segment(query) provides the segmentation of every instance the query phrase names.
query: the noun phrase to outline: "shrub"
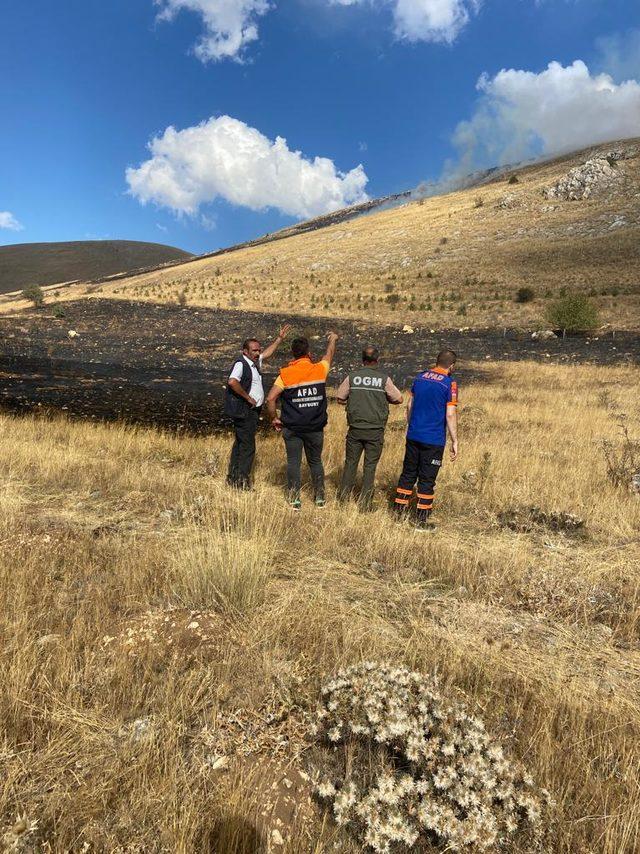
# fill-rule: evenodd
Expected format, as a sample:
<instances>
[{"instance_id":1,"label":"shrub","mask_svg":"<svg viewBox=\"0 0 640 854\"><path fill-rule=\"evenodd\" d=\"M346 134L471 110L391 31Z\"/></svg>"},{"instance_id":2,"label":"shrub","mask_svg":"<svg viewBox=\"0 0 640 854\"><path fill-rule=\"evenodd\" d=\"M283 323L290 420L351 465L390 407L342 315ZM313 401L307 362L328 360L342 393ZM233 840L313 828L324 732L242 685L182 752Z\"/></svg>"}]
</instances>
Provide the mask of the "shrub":
<instances>
[{"instance_id":1,"label":"shrub","mask_svg":"<svg viewBox=\"0 0 640 854\"><path fill-rule=\"evenodd\" d=\"M53 310L53 314L56 318L60 319L65 317L65 312L62 306L60 305L56 305Z\"/></svg>"},{"instance_id":2,"label":"shrub","mask_svg":"<svg viewBox=\"0 0 640 854\"><path fill-rule=\"evenodd\" d=\"M519 180L518 176L514 174L513 176L512 174L508 180L508 184L513 185L518 184Z\"/></svg>"},{"instance_id":3,"label":"shrub","mask_svg":"<svg viewBox=\"0 0 640 854\"><path fill-rule=\"evenodd\" d=\"M506 758L501 747L486 732L483 722L460 706L444 700L435 681L419 673L382 663L364 662L341 671L323 685L315 732L334 752L334 779L323 780L316 788L317 795L331 801L336 823L354 830L361 843L379 853L443 843L450 849L492 850L524 823L535 829L540 823L542 803L549 793L538 791L522 766Z\"/></svg>"},{"instance_id":4,"label":"shrub","mask_svg":"<svg viewBox=\"0 0 640 854\"><path fill-rule=\"evenodd\" d=\"M618 445L609 440L602 440L601 446L605 462L607 477L615 488L628 488L632 487L634 476L640 475L640 443L631 438L628 427L625 422L626 417L623 413L617 417L621 434L621 441Z\"/></svg>"},{"instance_id":5,"label":"shrub","mask_svg":"<svg viewBox=\"0 0 640 854\"><path fill-rule=\"evenodd\" d=\"M586 297L581 295L569 296L561 297L553 302L547 309L546 318L553 328L569 332L584 332L592 330L597 327L599 321L597 307Z\"/></svg>"},{"instance_id":6,"label":"shrub","mask_svg":"<svg viewBox=\"0 0 640 854\"><path fill-rule=\"evenodd\" d=\"M535 292L532 288L528 287L521 287L516 291L515 300L518 303L527 303L532 301L535 297Z\"/></svg>"},{"instance_id":7,"label":"shrub","mask_svg":"<svg viewBox=\"0 0 640 854\"><path fill-rule=\"evenodd\" d=\"M185 290L183 289L178 293L177 300L179 306L183 307L187 305L187 295Z\"/></svg>"},{"instance_id":8,"label":"shrub","mask_svg":"<svg viewBox=\"0 0 640 854\"><path fill-rule=\"evenodd\" d=\"M26 287L22 290L21 294L24 299L31 301L36 308L41 308L44 304L45 300L44 293L41 287L37 285L33 285Z\"/></svg>"},{"instance_id":9,"label":"shrub","mask_svg":"<svg viewBox=\"0 0 640 854\"><path fill-rule=\"evenodd\" d=\"M479 208L483 206L484 205L484 201L483 197L479 196L477 196L474 201L474 206L475 208Z\"/></svg>"}]
</instances>

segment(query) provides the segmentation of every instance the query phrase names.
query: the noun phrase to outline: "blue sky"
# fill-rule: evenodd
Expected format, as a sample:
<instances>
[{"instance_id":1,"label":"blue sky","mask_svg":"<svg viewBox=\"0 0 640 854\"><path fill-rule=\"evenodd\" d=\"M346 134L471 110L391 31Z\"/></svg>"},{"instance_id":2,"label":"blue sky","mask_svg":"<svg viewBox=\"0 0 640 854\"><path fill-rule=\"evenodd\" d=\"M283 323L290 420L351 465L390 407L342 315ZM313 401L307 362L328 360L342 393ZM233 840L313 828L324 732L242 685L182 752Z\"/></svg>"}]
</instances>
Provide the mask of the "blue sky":
<instances>
[{"instance_id":1,"label":"blue sky","mask_svg":"<svg viewBox=\"0 0 640 854\"><path fill-rule=\"evenodd\" d=\"M271 231L298 219L363 199L406 189L456 170L573 148L614 137L640 134L640 2L622 0L436 0L281 0L202 0L65 0L4 3L0 36L0 243L98 238L150 240L202 252ZM152 152L147 146L154 137L160 138Z\"/></svg>"}]
</instances>

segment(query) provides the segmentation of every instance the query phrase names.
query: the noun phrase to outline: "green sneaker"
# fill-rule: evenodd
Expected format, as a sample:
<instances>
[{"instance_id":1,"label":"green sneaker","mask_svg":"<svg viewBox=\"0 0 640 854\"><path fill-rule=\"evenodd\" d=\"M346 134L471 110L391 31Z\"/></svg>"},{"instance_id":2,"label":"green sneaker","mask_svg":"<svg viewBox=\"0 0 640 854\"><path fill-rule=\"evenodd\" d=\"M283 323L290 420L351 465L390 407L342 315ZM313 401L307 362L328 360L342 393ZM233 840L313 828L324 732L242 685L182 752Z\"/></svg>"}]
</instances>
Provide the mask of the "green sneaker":
<instances>
[{"instance_id":1,"label":"green sneaker","mask_svg":"<svg viewBox=\"0 0 640 854\"><path fill-rule=\"evenodd\" d=\"M301 500L299 499L293 499L289 501L289 508L295 511L301 511Z\"/></svg>"},{"instance_id":2,"label":"green sneaker","mask_svg":"<svg viewBox=\"0 0 640 854\"><path fill-rule=\"evenodd\" d=\"M315 504L316 508L325 508L326 504L326 502L324 498L316 498L315 500Z\"/></svg>"}]
</instances>

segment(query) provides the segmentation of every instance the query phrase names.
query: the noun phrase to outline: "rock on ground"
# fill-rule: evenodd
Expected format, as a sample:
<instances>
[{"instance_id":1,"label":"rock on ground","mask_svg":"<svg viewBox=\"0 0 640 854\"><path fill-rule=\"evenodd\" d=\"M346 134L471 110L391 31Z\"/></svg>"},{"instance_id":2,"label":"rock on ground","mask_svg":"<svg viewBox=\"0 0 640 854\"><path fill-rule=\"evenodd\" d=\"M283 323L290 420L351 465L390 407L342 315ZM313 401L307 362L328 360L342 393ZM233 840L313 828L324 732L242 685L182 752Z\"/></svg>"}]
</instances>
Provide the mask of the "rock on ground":
<instances>
[{"instance_id":1,"label":"rock on ground","mask_svg":"<svg viewBox=\"0 0 640 854\"><path fill-rule=\"evenodd\" d=\"M621 178L624 174L620 168L616 165L617 161L614 157L602 157L588 160L582 165L572 169L554 185L543 190L543 195L548 199L557 199L573 201L587 199L592 196L612 188Z\"/></svg>"}]
</instances>

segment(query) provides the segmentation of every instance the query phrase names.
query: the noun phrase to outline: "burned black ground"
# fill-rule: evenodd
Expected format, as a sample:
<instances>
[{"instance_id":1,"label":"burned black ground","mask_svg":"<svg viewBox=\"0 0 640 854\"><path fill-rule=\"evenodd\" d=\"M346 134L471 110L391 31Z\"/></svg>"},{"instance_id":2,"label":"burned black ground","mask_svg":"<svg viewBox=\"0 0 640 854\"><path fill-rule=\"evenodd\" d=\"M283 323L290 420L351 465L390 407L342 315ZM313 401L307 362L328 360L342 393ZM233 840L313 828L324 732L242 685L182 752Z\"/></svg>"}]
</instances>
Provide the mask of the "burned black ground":
<instances>
[{"instance_id":1,"label":"burned black ground","mask_svg":"<svg viewBox=\"0 0 640 854\"><path fill-rule=\"evenodd\" d=\"M557 362L640 363L640 336L630 333L534 341L529 333L512 330L437 330L415 327L413 333L402 332L402 323L374 326L361 322L162 305L105 299L87 299L63 304L64 317L55 317L46 310L32 310L0 318L0 405L13 412L60 410L87 419L118 419L198 432L211 432L221 425L220 407L226 374L243 338L253 334L265 342L273 338L282 322L291 322L296 333L309 336L316 356L322 356L326 333L333 328L340 336L336 361L331 375L333 383L358 362L362 345L373 341L382 349L384 364L402 388L420 368L430 365L437 350L446 345L458 351L460 381L483 375L476 363L492 360L533 360ZM287 353L284 347L275 358L266 376L269 387Z\"/></svg>"}]
</instances>

